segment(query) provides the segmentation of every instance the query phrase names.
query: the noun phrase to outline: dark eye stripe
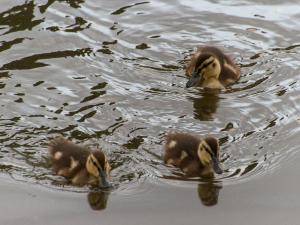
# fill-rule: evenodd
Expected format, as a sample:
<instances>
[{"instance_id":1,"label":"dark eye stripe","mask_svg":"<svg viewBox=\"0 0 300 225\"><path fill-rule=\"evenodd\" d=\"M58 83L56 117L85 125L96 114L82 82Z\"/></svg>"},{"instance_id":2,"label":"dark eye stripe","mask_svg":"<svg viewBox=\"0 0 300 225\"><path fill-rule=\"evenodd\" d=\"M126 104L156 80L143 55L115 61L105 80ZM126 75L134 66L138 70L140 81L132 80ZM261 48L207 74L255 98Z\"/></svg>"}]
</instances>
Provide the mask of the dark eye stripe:
<instances>
[{"instance_id":1,"label":"dark eye stripe","mask_svg":"<svg viewBox=\"0 0 300 225\"><path fill-rule=\"evenodd\" d=\"M210 157L214 156L214 153L210 150L212 149L210 149L205 146L204 145L205 150L212 156Z\"/></svg>"},{"instance_id":2,"label":"dark eye stripe","mask_svg":"<svg viewBox=\"0 0 300 225\"><path fill-rule=\"evenodd\" d=\"M214 62L214 60L211 61L207 63L206 63L200 67L198 68L197 73L198 73L203 69L210 65L210 64Z\"/></svg>"},{"instance_id":3,"label":"dark eye stripe","mask_svg":"<svg viewBox=\"0 0 300 225\"><path fill-rule=\"evenodd\" d=\"M99 170L100 170L100 169L97 163L92 159L91 159L94 166Z\"/></svg>"}]
</instances>

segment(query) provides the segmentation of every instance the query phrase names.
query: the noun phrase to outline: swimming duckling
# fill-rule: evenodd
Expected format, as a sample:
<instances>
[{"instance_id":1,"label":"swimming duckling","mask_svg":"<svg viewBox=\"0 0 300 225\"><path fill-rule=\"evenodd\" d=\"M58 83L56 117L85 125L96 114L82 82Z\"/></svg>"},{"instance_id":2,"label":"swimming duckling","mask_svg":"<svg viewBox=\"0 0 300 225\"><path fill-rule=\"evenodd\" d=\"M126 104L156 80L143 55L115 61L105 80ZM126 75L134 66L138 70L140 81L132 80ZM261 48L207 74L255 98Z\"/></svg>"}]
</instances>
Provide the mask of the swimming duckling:
<instances>
[{"instance_id":1,"label":"swimming duckling","mask_svg":"<svg viewBox=\"0 0 300 225\"><path fill-rule=\"evenodd\" d=\"M205 88L218 89L223 89L227 86L237 81L240 77L240 70L238 66L231 60L229 56L225 55L221 50L215 47L206 46L204 47L198 48L197 52L192 56L191 60L186 69L186 75L190 78L186 85L187 88L195 86L200 86Z\"/></svg>"},{"instance_id":2,"label":"swimming duckling","mask_svg":"<svg viewBox=\"0 0 300 225\"><path fill-rule=\"evenodd\" d=\"M53 169L56 174L64 177L70 180L72 184L80 186L87 184L94 186L99 186L105 188L111 187L111 185L108 181L109 173L111 168L109 163L105 155L102 151L98 149L91 151L88 149L77 145L66 139L60 137L53 140L49 145L49 150L52 160Z\"/></svg>"},{"instance_id":3,"label":"swimming duckling","mask_svg":"<svg viewBox=\"0 0 300 225\"><path fill-rule=\"evenodd\" d=\"M165 153L164 160L167 165L172 165L178 167L188 176L192 176L213 177L213 171L218 174L222 174L222 169L220 168L219 155L219 143L217 139L213 137L207 137L204 139L200 139L199 137L188 134L182 133L171 133L166 136Z\"/></svg>"}]
</instances>

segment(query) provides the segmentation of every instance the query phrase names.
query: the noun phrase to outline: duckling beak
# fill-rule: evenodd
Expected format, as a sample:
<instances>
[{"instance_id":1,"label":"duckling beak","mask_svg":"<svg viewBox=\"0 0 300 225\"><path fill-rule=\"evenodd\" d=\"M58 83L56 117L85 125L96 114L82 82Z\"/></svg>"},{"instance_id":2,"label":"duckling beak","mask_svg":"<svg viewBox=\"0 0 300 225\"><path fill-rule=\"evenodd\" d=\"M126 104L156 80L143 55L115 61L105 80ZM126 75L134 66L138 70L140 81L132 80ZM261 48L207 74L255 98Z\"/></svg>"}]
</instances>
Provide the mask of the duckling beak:
<instances>
[{"instance_id":1,"label":"duckling beak","mask_svg":"<svg viewBox=\"0 0 300 225\"><path fill-rule=\"evenodd\" d=\"M197 86L201 78L199 75L197 75L195 71L194 71L191 78L189 80L186 84L186 88L191 88L189 87Z\"/></svg>"},{"instance_id":2,"label":"duckling beak","mask_svg":"<svg viewBox=\"0 0 300 225\"><path fill-rule=\"evenodd\" d=\"M223 172L222 168L221 170L219 159L218 161L217 157L213 156L212 159L213 167L213 171L214 169L215 173L220 174L224 173Z\"/></svg>"},{"instance_id":3,"label":"duckling beak","mask_svg":"<svg viewBox=\"0 0 300 225\"><path fill-rule=\"evenodd\" d=\"M108 181L107 175L103 169L100 169L100 175L99 173L100 177L100 182L101 180L100 186L103 188L107 189L112 188L112 184Z\"/></svg>"}]
</instances>

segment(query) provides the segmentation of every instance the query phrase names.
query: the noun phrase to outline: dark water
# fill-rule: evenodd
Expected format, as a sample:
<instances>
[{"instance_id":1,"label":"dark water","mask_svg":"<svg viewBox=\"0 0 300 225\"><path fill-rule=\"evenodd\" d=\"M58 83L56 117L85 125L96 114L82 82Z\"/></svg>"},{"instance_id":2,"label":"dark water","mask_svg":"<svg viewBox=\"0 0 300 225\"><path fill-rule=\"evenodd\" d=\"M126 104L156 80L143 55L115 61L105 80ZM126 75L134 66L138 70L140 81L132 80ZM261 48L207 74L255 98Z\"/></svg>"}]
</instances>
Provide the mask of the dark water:
<instances>
[{"instance_id":1,"label":"dark water","mask_svg":"<svg viewBox=\"0 0 300 225\"><path fill-rule=\"evenodd\" d=\"M176 202L176 196L184 196L186 192L193 193L199 205L190 204L191 212L196 212L198 207L217 204L223 194L241 185L260 187L256 182L276 173L289 164L293 158L299 156L300 91L300 9L298 1L212 1L173 0L169 1L104 1L82 0L15 1L2 0L0 6L0 91L1 95L0 134L0 165L2 181L10 183L14 187L30 184L27 189L43 187L42 198L47 201L49 193L65 196L66 201L85 195L76 203L86 207L86 198L94 209L104 209L108 200L112 208L124 201L134 210L130 205L131 199L143 198L142 204L160 208L159 201L155 201L156 192L164 193L165 201ZM80 188L59 185L61 178L53 176L48 159L47 146L49 139L61 134L75 141L92 147L101 146L111 159L113 182L117 187L110 202L108 194L89 192L88 188ZM183 180L181 172L164 166L161 159L164 133L171 130L195 133L202 135L212 134L219 138L222 145L222 165L226 171L212 183L197 179ZM242 69L242 76L239 82L223 93L204 92L200 89L185 89L184 65L187 58L198 46L205 44L220 46L236 60ZM180 215L180 206L172 213ZM275 179L286 179L285 174ZM289 180L298 179L291 174ZM126 215L121 209L121 213L120 217ZM190 221L197 221L192 215ZM21 191L16 188L16 195Z\"/></svg>"}]
</instances>

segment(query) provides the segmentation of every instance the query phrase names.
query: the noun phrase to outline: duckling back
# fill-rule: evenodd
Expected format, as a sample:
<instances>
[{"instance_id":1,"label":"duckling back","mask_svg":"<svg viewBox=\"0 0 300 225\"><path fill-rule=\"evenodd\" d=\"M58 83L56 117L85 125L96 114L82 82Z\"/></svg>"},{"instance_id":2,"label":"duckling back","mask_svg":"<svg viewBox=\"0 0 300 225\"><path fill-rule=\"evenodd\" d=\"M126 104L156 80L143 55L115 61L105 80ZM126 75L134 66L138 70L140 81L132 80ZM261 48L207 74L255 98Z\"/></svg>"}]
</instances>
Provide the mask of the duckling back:
<instances>
[{"instance_id":1,"label":"duckling back","mask_svg":"<svg viewBox=\"0 0 300 225\"><path fill-rule=\"evenodd\" d=\"M203 172L204 168L199 159L197 154L197 150L201 139L195 136L189 134L179 133L171 133L166 136L165 152L164 159L166 164L175 166L180 168L188 176L199 176Z\"/></svg>"},{"instance_id":2,"label":"duckling back","mask_svg":"<svg viewBox=\"0 0 300 225\"><path fill-rule=\"evenodd\" d=\"M90 152L85 148L81 147L63 138L55 138L49 145L49 150L51 157L53 169L56 174L63 176L69 179L74 183L72 179L81 174L82 179L84 177L88 178L89 176L86 170L85 164L88 156ZM82 183L87 181L81 179Z\"/></svg>"}]
</instances>

